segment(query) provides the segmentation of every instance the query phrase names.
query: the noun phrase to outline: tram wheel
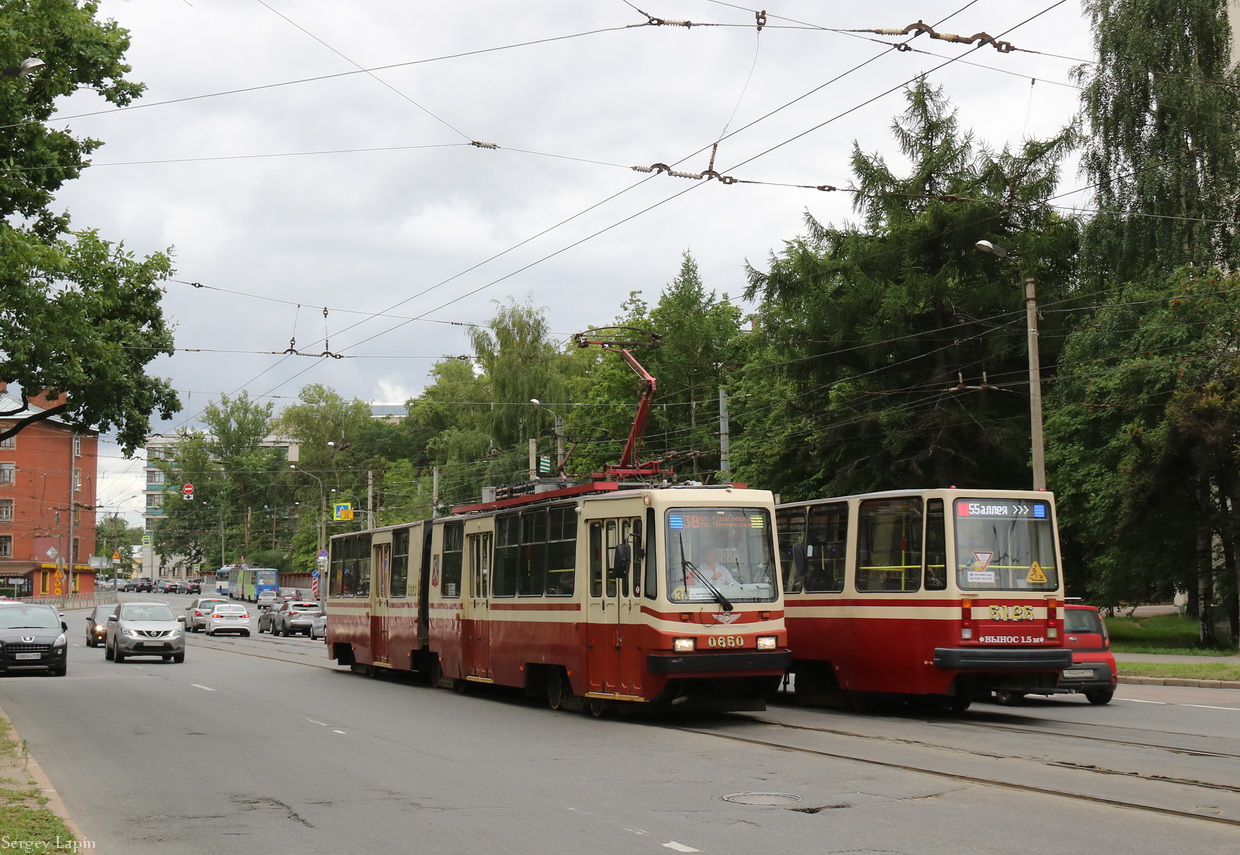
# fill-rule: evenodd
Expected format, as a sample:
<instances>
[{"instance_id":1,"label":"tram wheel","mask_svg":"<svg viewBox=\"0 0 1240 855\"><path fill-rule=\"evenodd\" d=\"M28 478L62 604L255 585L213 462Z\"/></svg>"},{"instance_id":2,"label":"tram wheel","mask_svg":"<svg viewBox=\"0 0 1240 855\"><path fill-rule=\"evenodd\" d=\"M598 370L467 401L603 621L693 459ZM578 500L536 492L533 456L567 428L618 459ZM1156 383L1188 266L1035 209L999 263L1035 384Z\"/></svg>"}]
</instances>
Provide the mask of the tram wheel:
<instances>
[{"instance_id":1,"label":"tram wheel","mask_svg":"<svg viewBox=\"0 0 1240 855\"><path fill-rule=\"evenodd\" d=\"M608 708L608 703L605 699L599 698L590 698L588 701L588 707L590 712L593 717L598 718L602 717L606 712Z\"/></svg>"},{"instance_id":2,"label":"tram wheel","mask_svg":"<svg viewBox=\"0 0 1240 855\"><path fill-rule=\"evenodd\" d=\"M953 714L960 714L965 712L971 706L972 698L967 695L955 695L945 698L943 703L944 709Z\"/></svg>"},{"instance_id":3,"label":"tram wheel","mask_svg":"<svg viewBox=\"0 0 1240 855\"><path fill-rule=\"evenodd\" d=\"M566 674L559 668L554 668L548 675L546 681L546 689L548 705L553 710L559 710L564 708L566 700L572 695L571 687L568 683Z\"/></svg>"}]
</instances>

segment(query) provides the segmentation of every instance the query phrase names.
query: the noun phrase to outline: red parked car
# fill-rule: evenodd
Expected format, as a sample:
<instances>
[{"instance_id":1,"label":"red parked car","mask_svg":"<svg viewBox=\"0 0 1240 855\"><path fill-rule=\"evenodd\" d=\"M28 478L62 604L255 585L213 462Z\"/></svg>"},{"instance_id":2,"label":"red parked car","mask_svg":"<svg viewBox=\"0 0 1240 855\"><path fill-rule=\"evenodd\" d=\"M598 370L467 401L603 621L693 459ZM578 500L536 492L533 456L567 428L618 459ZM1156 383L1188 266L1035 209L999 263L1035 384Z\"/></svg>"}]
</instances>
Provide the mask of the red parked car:
<instances>
[{"instance_id":1,"label":"red parked car","mask_svg":"<svg viewBox=\"0 0 1240 855\"><path fill-rule=\"evenodd\" d=\"M1040 689L1029 692L1006 690L996 692L996 697L1001 704L1018 704L1025 694L1082 693L1091 704L1100 705L1108 703L1112 699L1117 682L1117 667L1110 647L1107 629L1096 607L1068 602L1064 607L1064 646L1072 650L1073 664L1062 671L1057 686L1053 689Z\"/></svg>"}]
</instances>

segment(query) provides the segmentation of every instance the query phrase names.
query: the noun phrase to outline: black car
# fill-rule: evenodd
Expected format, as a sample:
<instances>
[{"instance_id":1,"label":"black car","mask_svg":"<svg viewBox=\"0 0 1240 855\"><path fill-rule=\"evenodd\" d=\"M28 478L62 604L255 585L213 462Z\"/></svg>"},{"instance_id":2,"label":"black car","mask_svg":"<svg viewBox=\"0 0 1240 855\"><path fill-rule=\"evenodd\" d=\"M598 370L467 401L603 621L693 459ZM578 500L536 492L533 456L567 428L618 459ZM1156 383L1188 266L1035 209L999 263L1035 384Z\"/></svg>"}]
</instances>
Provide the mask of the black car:
<instances>
[{"instance_id":1,"label":"black car","mask_svg":"<svg viewBox=\"0 0 1240 855\"><path fill-rule=\"evenodd\" d=\"M154 581L149 577L142 577L136 580L133 580L125 586L125 591L146 592L152 592L154 589Z\"/></svg>"},{"instance_id":2,"label":"black car","mask_svg":"<svg viewBox=\"0 0 1240 855\"><path fill-rule=\"evenodd\" d=\"M201 580L188 580L183 586L183 593L192 594L201 594Z\"/></svg>"},{"instance_id":3,"label":"black car","mask_svg":"<svg viewBox=\"0 0 1240 855\"><path fill-rule=\"evenodd\" d=\"M30 603L11 604L0 608L0 672L9 673L26 669L44 669L54 676L64 676L67 672L67 626L54 606Z\"/></svg>"}]
</instances>

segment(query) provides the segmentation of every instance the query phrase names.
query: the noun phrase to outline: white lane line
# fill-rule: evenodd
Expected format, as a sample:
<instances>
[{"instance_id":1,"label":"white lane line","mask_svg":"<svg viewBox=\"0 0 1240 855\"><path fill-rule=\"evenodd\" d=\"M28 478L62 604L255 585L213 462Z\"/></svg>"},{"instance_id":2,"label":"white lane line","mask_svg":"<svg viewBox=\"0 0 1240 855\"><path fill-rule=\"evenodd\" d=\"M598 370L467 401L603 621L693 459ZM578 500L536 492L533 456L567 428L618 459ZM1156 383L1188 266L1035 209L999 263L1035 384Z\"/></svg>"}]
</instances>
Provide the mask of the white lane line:
<instances>
[{"instance_id":1,"label":"white lane line","mask_svg":"<svg viewBox=\"0 0 1240 855\"><path fill-rule=\"evenodd\" d=\"M700 852L700 850L673 841L661 845L665 848L668 848L678 852L687 853L693 853Z\"/></svg>"},{"instance_id":2,"label":"white lane line","mask_svg":"<svg viewBox=\"0 0 1240 855\"><path fill-rule=\"evenodd\" d=\"M1228 711L1240 711L1240 708L1234 707L1218 706L1195 704L1184 704L1182 706L1206 709Z\"/></svg>"},{"instance_id":3,"label":"white lane line","mask_svg":"<svg viewBox=\"0 0 1240 855\"><path fill-rule=\"evenodd\" d=\"M346 731L341 730L337 729L333 729L332 731L333 733L342 734L346 734Z\"/></svg>"},{"instance_id":4,"label":"white lane line","mask_svg":"<svg viewBox=\"0 0 1240 855\"><path fill-rule=\"evenodd\" d=\"M212 692L216 690L213 688L199 684L191 684L191 686L197 688L201 689L205 691L210 691Z\"/></svg>"},{"instance_id":5,"label":"white lane line","mask_svg":"<svg viewBox=\"0 0 1240 855\"><path fill-rule=\"evenodd\" d=\"M1156 705L1172 705L1168 702L1163 702L1148 700L1128 698L1122 698L1123 702L1140 703Z\"/></svg>"}]
</instances>

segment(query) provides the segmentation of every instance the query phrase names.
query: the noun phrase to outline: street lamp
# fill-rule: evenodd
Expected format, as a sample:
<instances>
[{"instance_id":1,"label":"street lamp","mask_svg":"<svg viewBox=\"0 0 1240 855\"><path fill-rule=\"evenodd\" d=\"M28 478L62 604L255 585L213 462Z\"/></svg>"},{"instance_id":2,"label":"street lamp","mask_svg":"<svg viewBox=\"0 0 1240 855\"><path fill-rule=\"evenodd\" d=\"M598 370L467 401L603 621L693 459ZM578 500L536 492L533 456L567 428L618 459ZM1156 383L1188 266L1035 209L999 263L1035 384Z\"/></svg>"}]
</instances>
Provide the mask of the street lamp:
<instances>
[{"instance_id":1,"label":"street lamp","mask_svg":"<svg viewBox=\"0 0 1240 855\"><path fill-rule=\"evenodd\" d=\"M290 464L290 468L307 475L315 479L319 483L321 496L319 508L320 512L320 521L317 553L322 553L325 547L325 540L326 518L325 514L326 506L326 492L321 478L305 470L300 468L295 464Z\"/></svg>"},{"instance_id":2,"label":"street lamp","mask_svg":"<svg viewBox=\"0 0 1240 855\"><path fill-rule=\"evenodd\" d=\"M536 406L546 410L553 416L553 431L556 441L556 478L563 478L564 457L563 448L564 439L563 430L563 420L557 413L544 404L538 398L533 398L529 401Z\"/></svg>"},{"instance_id":3,"label":"street lamp","mask_svg":"<svg viewBox=\"0 0 1240 855\"><path fill-rule=\"evenodd\" d=\"M1041 491L1046 489L1039 352L1035 281L1034 277L1025 277L1021 271L1027 320L1028 373L1029 377L1033 486L1035 490ZM1015 262L1015 257L1007 250L986 240L978 240L975 245L978 250Z\"/></svg>"},{"instance_id":4,"label":"street lamp","mask_svg":"<svg viewBox=\"0 0 1240 855\"><path fill-rule=\"evenodd\" d=\"M35 57L31 57L26 59L19 65L4 68L3 73L6 76L19 77L28 77L46 65L44 61Z\"/></svg>"}]
</instances>

